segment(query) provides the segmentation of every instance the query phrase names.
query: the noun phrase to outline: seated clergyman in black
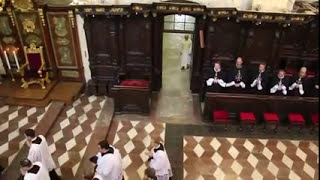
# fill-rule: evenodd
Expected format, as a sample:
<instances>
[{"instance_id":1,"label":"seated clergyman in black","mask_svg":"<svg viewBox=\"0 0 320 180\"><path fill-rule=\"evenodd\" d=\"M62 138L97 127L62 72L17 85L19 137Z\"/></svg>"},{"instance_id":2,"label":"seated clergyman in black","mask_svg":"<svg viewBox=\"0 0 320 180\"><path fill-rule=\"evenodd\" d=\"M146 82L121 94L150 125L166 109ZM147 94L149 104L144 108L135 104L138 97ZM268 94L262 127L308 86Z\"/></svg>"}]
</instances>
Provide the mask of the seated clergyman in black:
<instances>
[{"instance_id":1,"label":"seated clergyman in black","mask_svg":"<svg viewBox=\"0 0 320 180\"><path fill-rule=\"evenodd\" d=\"M253 72L252 80L250 85L254 93L259 94L265 94L266 92L268 80L268 76L266 70L266 64L264 63L260 63L258 69Z\"/></svg>"},{"instance_id":2,"label":"seated clergyman in black","mask_svg":"<svg viewBox=\"0 0 320 180\"><path fill-rule=\"evenodd\" d=\"M279 70L277 76L273 78L272 82L271 83L271 87L270 92L271 94L280 95L287 95L287 91L289 82L288 78L285 75L285 71L283 70Z\"/></svg>"},{"instance_id":3,"label":"seated clergyman in black","mask_svg":"<svg viewBox=\"0 0 320 180\"><path fill-rule=\"evenodd\" d=\"M222 71L220 62L216 62L215 61L214 66L209 72L209 77L206 81L207 89L207 91L214 92L221 92L222 89L225 88L226 83L225 82L225 73Z\"/></svg>"},{"instance_id":4,"label":"seated clergyman in black","mask_svg":"<svg viewBox=\"0 0 320 180\"><path fill-rule=\"evenodd\" d=\"M227 84L226 82L226 87L229 87L229 91L234 93L241 92L241 89L245 89L246 87L247 78L246 75L246 71L242 64L243 64L243 61L241 57L238 57L236 61L235 67L232 68L229 72L227 76L228 80Z\"/></svg>"},{"instance_id":5,"label":"seated clergyman in black","mask_svg":"<svg viewBox=\"0 0 320 180\"><path fill-rule=\"evenodd\" d=\"M299 73L293 78L292 79L291 83L289 87L290 96L291 95L298 96L302 96L309 90L310 86L309 81L307 77L307 68L305 67L301 67Z\"/></svg>"}]
</instances>

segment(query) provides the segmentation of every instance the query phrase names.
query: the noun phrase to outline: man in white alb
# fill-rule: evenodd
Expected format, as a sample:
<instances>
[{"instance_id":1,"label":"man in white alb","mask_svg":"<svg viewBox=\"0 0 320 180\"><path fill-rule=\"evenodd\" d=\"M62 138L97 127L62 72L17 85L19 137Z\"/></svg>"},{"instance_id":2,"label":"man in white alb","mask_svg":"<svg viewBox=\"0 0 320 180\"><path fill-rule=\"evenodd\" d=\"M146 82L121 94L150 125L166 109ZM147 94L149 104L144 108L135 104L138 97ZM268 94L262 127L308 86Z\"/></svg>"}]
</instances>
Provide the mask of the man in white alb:
<instances>
[{"instance_id":1,"label":"man in white alb","mask_svg":"<svg viewBox=\"0 0 320 180\"><path fill-rule=\"evenodd\" d=\"M122 170L123 172L122 165L122 160L120 152L114 147L108 144L109 143L105 140L99 142L98 148L99 152L96 156L97 158L97 164L94 177L95 179L104 180L121 180L123 179Z\"/></svg>"},{"instance_id":2,"label":"man in white alb","mask_svg":"<svg viewBox=\"0 0 320 180\"><path fill-rule=\"evenodd\" d=\"M32 163L29 159L22 159L24 160L20 161L20 170L21 174L25 177L22 179L27 180L50 180L49 173L46 167L40 162L39 161L37 162Z\"/></svg>"},{"instance_id":3,"label":"man in white alb","mask_svg":"<svg viewBox=\"0 0 320 180\"><path fill-rule=\"evenodd\" d=\"M44 136L40 135L36 136L35 131L31 129L27 129L24 134L27 140L27 144L30 149L29 148L28 159L33 163L40 161L48 170L50 175L50 179L53 180L61 180L55 171L56 166L49 151L48 145L46 140Z\"/></svg>"},{"instance_id":4,"label":"man in white alb","mask_svg":"<svg viewBox=\"0 0 320 180\"><path fill-rule=\"evenodd\" d=\"M184 39L180 47L180 54L181 70L182 70L186 68L189 68L191 59L192 42L187 34L186 36L185 34Z\"/></svg>"}]
</instances>

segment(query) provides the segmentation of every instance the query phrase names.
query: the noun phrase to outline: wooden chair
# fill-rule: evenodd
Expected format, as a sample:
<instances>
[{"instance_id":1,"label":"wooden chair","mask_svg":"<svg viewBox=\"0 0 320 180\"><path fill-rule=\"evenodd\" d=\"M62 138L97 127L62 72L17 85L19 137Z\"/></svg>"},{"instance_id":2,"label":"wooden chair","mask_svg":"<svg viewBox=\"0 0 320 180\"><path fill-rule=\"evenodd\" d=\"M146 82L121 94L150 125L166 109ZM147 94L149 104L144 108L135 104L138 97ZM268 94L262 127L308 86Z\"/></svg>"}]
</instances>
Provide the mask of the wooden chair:
<instances>
[{"instance_id":1,"label":"wooden chair","mask_svg":"<svg viewBox=\"0 0 320 180\"><path fill-rule=\"evenodd\" d=\"M24 65L22 65L20 69L17 71L19 71L21 75L21 79L22 83L21 87L26 88L28 88L30 84L40 84L42 89L46 89L45 82L50 83L48 72L46 69L45 62L43 54L43 47L41 46L37 48L35 44L31 42L30 47L24 47L24 52L26 61Z\"/></svg>"},{"instance_id":2,"label":"wooden chair","mask_svg":"<svg viewBox=\"0 0 320 180\"><path fill-rule=\"evenodd\" d=\"M299 127L299 131L300 133L305 126L305 120L303 116L301 115L303 114L297 113L289 113L288 116L289 122L290 124L288 126L288 131L290 130L292 126L297 126Z\"/></svg>"},{"instance_id":3,"label":"wooden chair","mask_svg":"<svg viewBox=\"0 0 320 180\"><path fill-rule=\"evenodd\" d=\"M264 129L266 132L267 126L268 125L273 125L276 127L273 130L275 134L277 131L277 130L280 120L277 114L278 113L265 113L263 114L264 116Z\"/></svg>"},{"instance_id":4,"label":"wooden chair","mask_svg":"<svg viewBox=\"0 0 320 180\"><path fill-rule=\"evenodd\" d=\"M243 126L243 124L251 125L251 132L253 132L254 128L254 127L256 124L256 119L253 112L241 112L239 113L240 119L240 130L242 130Z\"/></svg>"},{"instance_id":5,"label":"wooden chair","mask_svg":"<svg viewBox=\"0 0 320 180\"><path fill-rule=\"evenodd\" d=\"M214 110L213 113L214 124L224 124L225 126L225 130L227 130L229 122L229 119L228 112L224 110Z\"/></svg>"}]
</instances>

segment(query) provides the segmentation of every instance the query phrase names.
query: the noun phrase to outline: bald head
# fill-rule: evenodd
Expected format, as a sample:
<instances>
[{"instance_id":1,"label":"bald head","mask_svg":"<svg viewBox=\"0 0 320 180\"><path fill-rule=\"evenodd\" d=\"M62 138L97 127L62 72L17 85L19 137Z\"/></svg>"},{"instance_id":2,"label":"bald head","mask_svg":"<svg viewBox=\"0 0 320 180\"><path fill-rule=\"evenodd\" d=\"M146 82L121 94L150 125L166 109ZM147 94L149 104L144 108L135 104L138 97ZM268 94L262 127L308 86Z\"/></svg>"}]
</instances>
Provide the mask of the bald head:
<instances>
[{"instance_id":1,"label":"bald head","mask_svg":"<svg viewBox=\"0 0 320 180\"><path fill-rule=\"evenodd\" d=\"M243 61L241 57L238 57L236 60L236 66L237 68L241 68L243 63Z\"/></svg>"},{"instance_id":2,"label":"bald head","mask_svg":"<svg viewBox=\"0 0 320 180\"><path fill-rule=\"evenodd\" d=\"M282 79L285 75L285 71L283 70L279 70L278 73L278 78Z\"/></svg>"},{"instance_id":3,"label":"bald head","mask_svg":"<svg viewBox=\"0 0 320 180\"><path fill-rule=\"evenodd\" d=\"M301 67L299 72L299 76L302 77L304 77L305 76L307 72L307 68L305 67Z\"/></svg>"}]
</instances>

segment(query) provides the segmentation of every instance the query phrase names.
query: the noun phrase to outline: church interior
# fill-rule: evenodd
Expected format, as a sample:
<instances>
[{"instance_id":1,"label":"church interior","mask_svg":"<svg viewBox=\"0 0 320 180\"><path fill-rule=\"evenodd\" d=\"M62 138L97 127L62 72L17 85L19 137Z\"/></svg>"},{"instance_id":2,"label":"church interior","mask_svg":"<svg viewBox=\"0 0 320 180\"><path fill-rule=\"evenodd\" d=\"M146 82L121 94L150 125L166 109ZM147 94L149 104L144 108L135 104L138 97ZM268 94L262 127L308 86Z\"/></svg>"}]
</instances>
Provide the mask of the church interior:
<instances>
[{"instance_id":1,"label":"church interior","mask_svg":"<svg viewBox=\"0 0 320 180\"><path fill-rule=\"evenodd\" d=\"M319 131L318 127L319 59L319 0L120 0L0 0L0 171L0 179L13 180L21 178L19 161L27 157L29 150L24 134L27 129L32 129L47 140L49 151L56 165L55 171L64 180L83 180L83 176L96 171L89 158L97 154L99 141L104 140L120 151L122 160L123 178L127 180L147 179L146 170L149 166L149 158L145 153L152 150L151 142L159 137L163 144L172 168L172 180L251 179L319 179Z\"/></svg>"}]
</instances>

